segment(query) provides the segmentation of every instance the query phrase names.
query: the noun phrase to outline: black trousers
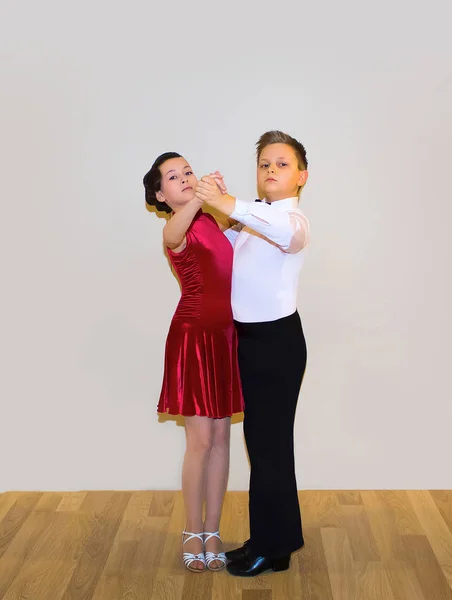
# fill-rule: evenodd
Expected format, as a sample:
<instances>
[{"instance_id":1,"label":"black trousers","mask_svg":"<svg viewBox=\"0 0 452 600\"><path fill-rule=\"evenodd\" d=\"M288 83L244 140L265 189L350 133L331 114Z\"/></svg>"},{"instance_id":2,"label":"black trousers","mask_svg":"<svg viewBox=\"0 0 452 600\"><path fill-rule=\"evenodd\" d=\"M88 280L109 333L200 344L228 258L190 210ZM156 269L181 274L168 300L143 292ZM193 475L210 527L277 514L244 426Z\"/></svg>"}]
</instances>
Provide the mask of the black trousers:
<instances>
[{"instance_id":1,"label":"black trousers","mask_svg":"<svg viewBox=\"0 0 452 600\"><path fill-rule=\"evenodd\" d=\"M250 542L252 548L257 554L275 558L289 554L303 546L302 524L297 492L297 485L295 473L293 433L295 413L300 389L306 366L307 353L305 340L299 315L297 311L292 315L271 322L255 323L245 323L235 322L238 334L238 354L245 405L244 433L251 466L249 496Z\"/></svg>"}]
</instances>

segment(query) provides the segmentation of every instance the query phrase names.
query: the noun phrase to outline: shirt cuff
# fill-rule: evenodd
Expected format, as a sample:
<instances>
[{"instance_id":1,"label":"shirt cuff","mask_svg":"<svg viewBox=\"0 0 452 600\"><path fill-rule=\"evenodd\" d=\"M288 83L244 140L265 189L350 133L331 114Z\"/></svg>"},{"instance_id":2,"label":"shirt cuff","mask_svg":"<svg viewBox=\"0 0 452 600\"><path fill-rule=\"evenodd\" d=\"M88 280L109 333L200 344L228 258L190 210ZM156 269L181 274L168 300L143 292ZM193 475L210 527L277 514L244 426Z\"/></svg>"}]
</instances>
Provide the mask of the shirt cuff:
<instances>
[{"instance_id":1,"label":"shirt cuff","mask_svg":"<svg viewBox=\"0 0 452 600\"><path fill-rule=\"evenodd\" d=\"M249 214L250 206L252 203L240 200L237 197L235 200L235 207L233 212L231 213L230 218L232 219L239 220L245 216Z\"/></svg>"}]
</instances>

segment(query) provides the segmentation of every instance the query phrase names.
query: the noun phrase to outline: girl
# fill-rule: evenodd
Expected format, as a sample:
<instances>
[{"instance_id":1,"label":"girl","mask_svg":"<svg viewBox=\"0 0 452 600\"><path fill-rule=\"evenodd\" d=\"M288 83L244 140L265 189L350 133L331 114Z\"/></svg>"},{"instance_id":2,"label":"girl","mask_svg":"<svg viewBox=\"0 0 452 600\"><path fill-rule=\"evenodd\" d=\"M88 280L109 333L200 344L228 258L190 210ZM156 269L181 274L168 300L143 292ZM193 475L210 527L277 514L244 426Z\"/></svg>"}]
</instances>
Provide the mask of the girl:
<instances>
[{"instance_id":1,"label":"girl","mask_svg":"<svg viewBox=\"0 0 452 600\"><path fill-rule=\"evenodd\" d=\"M228 480L230 428L231 414L243 412L243 401L238 369L237 350L237 336L233 321L231 305L231 285L233 254L232 246L213 217L201 211L203 203L195 195L197 180L188 162L177 153L166 153L158 157L143 180L147 204L172 215L163 230L163 239L171 262L181 283L182 295L171 323L166 343L163 383L157 412L184 415L187 446L182 470L182 487L186 516L186 526L182 535L184 564L190 571L201 572L208 568L216 572L225 567L226 560L219 534L220 515ZM202 511L205 501L205 520L203 524ZM221 189L221 177L214 179Z\"/></svg>"}]
</instances>

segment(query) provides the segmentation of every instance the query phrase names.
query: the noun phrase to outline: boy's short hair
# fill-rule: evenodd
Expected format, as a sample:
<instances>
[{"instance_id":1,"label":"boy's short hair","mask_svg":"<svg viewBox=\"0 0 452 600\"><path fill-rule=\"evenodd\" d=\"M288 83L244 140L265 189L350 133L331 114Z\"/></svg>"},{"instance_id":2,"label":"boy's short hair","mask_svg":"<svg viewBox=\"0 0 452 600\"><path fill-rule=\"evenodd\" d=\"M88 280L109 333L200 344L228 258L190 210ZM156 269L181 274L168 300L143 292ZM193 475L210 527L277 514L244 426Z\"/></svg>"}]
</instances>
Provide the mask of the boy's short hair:
<instances>
[{"instance_id":1,"label":"boy's short hair","mask_svg":"<svg viewBox=\"0 0 452 600\"><path fill-rule=\"evenodd\" d=\"M297 157L300 170L306 170L308 166L305 147L297 140L291 136L281 131L273 130L265 133L261 136L256 144L257 154L257 159L258 161L262 152L265 147L271 144L279 143L286 144L292 147Z\"/></svg>"}]
</instances>

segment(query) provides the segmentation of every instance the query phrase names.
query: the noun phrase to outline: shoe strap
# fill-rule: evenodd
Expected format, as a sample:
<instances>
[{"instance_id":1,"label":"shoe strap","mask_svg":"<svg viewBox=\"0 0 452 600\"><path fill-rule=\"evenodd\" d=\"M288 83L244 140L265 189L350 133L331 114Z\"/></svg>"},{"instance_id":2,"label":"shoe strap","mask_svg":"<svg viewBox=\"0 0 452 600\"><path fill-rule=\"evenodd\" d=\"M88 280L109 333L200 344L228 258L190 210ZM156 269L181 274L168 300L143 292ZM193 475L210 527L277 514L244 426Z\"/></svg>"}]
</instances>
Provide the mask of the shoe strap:
<instances>
[{"instance_id":1,"label":"shoe strap","mask_svg":"<svg viewBox=\"0 0 452 600\"><path fill-rule=\"evenodd\" d=\"M221 542L220 534L219 536L219 531L215 532L204 532L203 536L208 536L204 538L204 543L206 543L211 539L215 537L219 539Z\"/></svg>"},{"instance_id":2,"label":"shoe strap","mask_svg":"<svg viewBox=\"0 0 452 600\"><path fill-rule=\"evenodd\" d=\"M204 554L203 553L197 554L189 553L185 552L184 554L183 552L183 560L186 567L190 567L192 563L197 561L201 562L205 567L206 565L206 559Z\"/></svg>"},{"instance_id":3,"label":"shoe strap","mask_svg":"<svg viewBox=\"0 0 452 600\"><path fill-rule=\"evenodd\" d=\"M210 567L211 563L217 561L226 564L226 556L224 552L218 553L206 552L205 555L207 566Z\"/></svg>"},{"instance_id":4,"label":"shoe strap","mask_svg":"<svg viewBox=\"0 0 452 600\"><path fill-rule=\"evenodd\" d=\"M189 532L184 530L182 533L182 538L183 544L184 544L193 539L198 538L202 543L203 541L203 533L197 533ZM184 540L184 536L186 535L189 536L188 538Z\"/></svg>"}]
</instances>

